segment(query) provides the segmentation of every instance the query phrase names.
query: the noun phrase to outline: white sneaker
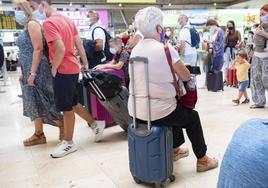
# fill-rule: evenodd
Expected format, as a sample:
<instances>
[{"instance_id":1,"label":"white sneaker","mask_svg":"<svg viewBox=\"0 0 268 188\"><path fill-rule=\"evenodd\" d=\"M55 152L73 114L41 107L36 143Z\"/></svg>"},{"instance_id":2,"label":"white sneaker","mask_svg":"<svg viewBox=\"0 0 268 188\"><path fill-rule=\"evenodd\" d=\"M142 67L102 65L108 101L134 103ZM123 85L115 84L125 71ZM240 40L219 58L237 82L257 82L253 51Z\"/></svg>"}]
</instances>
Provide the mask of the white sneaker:
<instances>
[{"instance_id":1,"label":"white sneaker","mask_svg":"<svg viewBox=\"0 0 268 188\"><path fill-rule=\"evenodd\" d=\"M70 144L67 141L63 140L59 146L51 156L53 158L60 158L65 156L78 150L78 148L74 143Z\"/></svg>"},{"instance_id":2,"label":"white sneaker","mask_svg":"<svg viewBox=\"0 0 268 188\"><path fill-rule=\"evenodd\" d=\"M91 127L93 131L93 132L95 135L95 142L99 142L102 138L103 133L105 126L105 121L95 121L95 122Z\"/></svg>"}]
</instances>

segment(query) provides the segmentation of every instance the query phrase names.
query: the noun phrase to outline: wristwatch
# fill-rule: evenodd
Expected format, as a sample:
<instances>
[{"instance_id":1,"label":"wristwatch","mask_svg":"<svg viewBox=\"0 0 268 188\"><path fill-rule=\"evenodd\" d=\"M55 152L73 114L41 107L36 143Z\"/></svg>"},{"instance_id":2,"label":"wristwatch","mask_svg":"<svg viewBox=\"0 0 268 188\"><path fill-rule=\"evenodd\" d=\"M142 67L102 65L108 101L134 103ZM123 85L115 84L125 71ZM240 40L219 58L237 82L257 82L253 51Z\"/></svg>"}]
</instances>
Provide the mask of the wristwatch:
<instances>
[{"instance_id":1,"label":"wristwatch","mask_svg":"<svg viewBox=\"0 0 268 188\"><path fill-rule=\"evenodd\" d=\"M37 74L35 73L30 73L30 75L35 77Z\"/></svg>"}]
</instances>

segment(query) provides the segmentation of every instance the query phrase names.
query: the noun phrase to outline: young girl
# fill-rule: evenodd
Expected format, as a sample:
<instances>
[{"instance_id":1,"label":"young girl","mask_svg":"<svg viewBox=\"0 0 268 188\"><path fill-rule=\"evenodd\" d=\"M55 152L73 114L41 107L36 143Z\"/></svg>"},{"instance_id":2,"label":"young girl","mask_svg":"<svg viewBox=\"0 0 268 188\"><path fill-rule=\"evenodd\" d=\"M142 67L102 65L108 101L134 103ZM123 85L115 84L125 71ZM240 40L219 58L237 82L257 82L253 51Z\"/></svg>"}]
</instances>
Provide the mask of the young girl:
<instances>
[{"instance_id":1,"label":"young girl","mask_svg":"<svg viewBox=\"0 0 268 188\"><path fill-rule=\"evenodd\" d=\"M237 72L236 71L237 79L239 82L239 91L238 98L232 101L237 104L240 104L240 100L244 95L245 99L242 103L242 104L246 104L250 102L246 90L249 84L249 80L248 71L250 67L250 65L247 60L247 53L245 50L241 50L237 53L234 64L233 63L232 67L236 68Z\"/></svg>"}]
</instances>

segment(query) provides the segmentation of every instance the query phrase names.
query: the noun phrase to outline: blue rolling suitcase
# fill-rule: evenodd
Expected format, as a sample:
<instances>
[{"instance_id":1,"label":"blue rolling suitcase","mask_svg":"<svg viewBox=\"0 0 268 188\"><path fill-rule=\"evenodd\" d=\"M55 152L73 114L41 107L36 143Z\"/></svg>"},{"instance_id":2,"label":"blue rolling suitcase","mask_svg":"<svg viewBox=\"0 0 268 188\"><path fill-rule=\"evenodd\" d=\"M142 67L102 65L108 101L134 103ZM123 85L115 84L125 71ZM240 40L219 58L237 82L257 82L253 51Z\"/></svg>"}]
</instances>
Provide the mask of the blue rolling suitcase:
<instances>
[{"instance_id":1,"label":"blue rolling suitcase","mask_svg":"<svg viewBox=\"0 0 268 188\"><path fill-rule=\"evenodd\" d=\"M129 125L128 135L129 157L129 161L130 170L134 179L136 183L143 183L154 184L156 188L162 188L166 187L166 180L170 179L171 182L175 181L175 176L171 173L173 173L173 138L172 129L169 127L163 127L155 125L151 125L151 112L149 96L148 67L148 58L135 57L130 59L130 73L134 79L133 63L140 63L144 62L145 68L145 73L147 81L147 85L148 109L148 123L137 123L136 118L136 105L135 90L133 82L131 86L133 92L130 94L132 97L134 109L133 110L133 124Z\"/></svg>"}]
</instances>

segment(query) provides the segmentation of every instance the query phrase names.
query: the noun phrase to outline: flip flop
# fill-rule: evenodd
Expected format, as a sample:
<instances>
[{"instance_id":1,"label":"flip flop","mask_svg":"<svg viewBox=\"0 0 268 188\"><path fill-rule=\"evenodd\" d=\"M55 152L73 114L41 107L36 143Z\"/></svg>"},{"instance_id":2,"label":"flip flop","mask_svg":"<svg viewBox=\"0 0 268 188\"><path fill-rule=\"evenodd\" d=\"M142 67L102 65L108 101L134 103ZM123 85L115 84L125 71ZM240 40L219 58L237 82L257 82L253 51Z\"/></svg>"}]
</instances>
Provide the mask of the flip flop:
<instances>
[{"instance_id":1,"label":"flip flop","mask_svg":"<svg viewBox=\"0 0 268 188\"><path fill-rule=\"evenodd\" d=\"M251 106L250 105L250 109L255 109L260 108L258 109L265 108L264 106L258 106L255 104Z\"/></svg>"}]
</instances>

